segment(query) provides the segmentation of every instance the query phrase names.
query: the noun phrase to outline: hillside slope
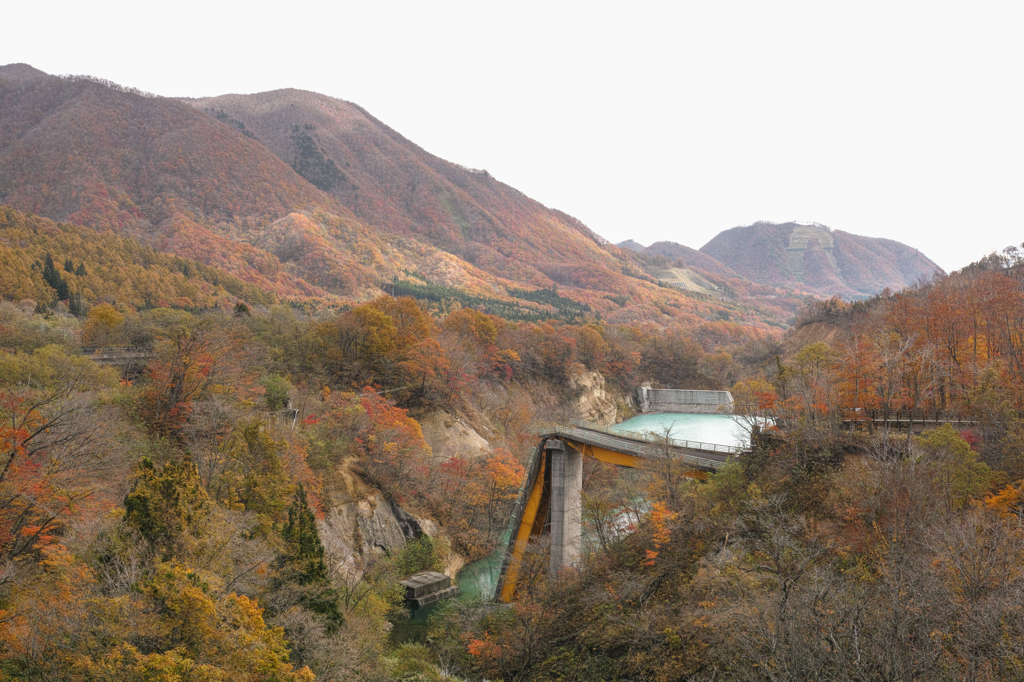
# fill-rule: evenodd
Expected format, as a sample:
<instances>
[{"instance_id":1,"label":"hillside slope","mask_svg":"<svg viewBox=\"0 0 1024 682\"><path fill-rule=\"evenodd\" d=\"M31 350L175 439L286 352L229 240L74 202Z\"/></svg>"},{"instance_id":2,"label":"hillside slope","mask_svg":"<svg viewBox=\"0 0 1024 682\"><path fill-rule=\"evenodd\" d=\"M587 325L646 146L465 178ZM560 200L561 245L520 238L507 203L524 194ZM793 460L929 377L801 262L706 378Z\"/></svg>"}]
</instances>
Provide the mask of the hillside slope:
<instances>
[{"instance_id":1,"label":"hillside slope","mask_svg":"<svg viewBox=\"0 0 1024 682\"><path fill-rule=\"evenodd\" d=\"M689 267L698 268L709 273L729 277L739 277L740 275L714 258L698 250L671 241L659 241L646 248L645 253L662 256L673 259L680 259Z\"/></svg>"},{"instance_id":2,"label":"hillside slope","mask_svg":"<svg viewBox=\"0 0 1024 682\"><path fill-rule=\"evenodd\" d=\"M644 253L647 247L631 239L620 242L616 244L619 248L626 249L638 253Z\"/></svg>"},{"instance_id":3,"label":"hillside slope","mask_svg":"<svg viewBox=\"0 0 1024 682\"><path fill-rule=\"evenodd\" d=\"M290 89L247 95L230 95L189 101L192 106L243 127L276 154L347 207L365 223L397 235L414 235L489 272L540 287L555 283L573 285L597 278L613 278L617 274L637 275L624 268L625 263L605 248L605 242L574 218L545 207L485 172L466 168L431 155L354 104L312 92ZM578 271L583 264L590 272Z\"/></svg>"},{"instance_id":4,"label":"hillside slope","mask_svg":"<svg viewBox=\"0 0 1024 682\"><path fill-rule=\"evenodd\" d=\"M752 225L723 231L701 248L701 252L715 259L744 277L762 284L806 289L825 296L861 297L875 294L886 288L896 290L943 271L937 265L916 249L892 240L860 236L818 225L803 225L795 223L777 224L761 222Z\"/></svg>"},{"instance_id":5,"label":"hillside slope","mask_svg":"<svg viewBox=\"0 0 1024 682\"><path fill-rule=\"evenodd\" d=\"M147 96L90 79L53 77L23 65L0 67L0 197L0 202L56 220L131 234L159 249L214 265L283 296L304 298L330 296L317 285L327 285L335 295L351 294L378 281L372 258L354 253L341 242L363 242L379 251L387 247L332 198L320 192L260 144L226 125L172 99ZM302 211L329 213L335 220L317 225L287 218ZM292 252L281 257L260 242L292 242ZM318 284L301 281L307 276Z\"/></svg>"},{"instance_id":6,"label":"hillside slope","mask_svg":"<svg viewBox=\"0 0 1024 682\"><path fill-rule=\"evenodd\" d=\"M297 90L186 101L143 93L90 77L54 77L25 65L0 66L0 203L56 221L129 235L150 247L215 267L284 300L333 306L372 298L386 290L419 297L443 311L458 303L510 315L510 319L550 316L567 320L696 325L724 318L766 328L786 319L772 306L696 298L659 285L631 253L618 249L566 214L545 207L481 171L469 170L427 153L352 103Z\"/></svg>"},{"instance_id":7,"label":"hillside slope","mask_svg":"<svg viewBox=\"0 0 1024 682\"><path fill-rule=\"evenodd\" d=\"M216 120L168 98L144 96L85 79L59 78L21 68L1 67L0 72L0 109L4 112L0 129L0 201L47 213L48 217L100 227L121 227L144 224L155 225L179 212L216 221L250 217L280 217L297 208L340 208L336 203L313 187L261 145Z\"/></svg>"}]
</instances>

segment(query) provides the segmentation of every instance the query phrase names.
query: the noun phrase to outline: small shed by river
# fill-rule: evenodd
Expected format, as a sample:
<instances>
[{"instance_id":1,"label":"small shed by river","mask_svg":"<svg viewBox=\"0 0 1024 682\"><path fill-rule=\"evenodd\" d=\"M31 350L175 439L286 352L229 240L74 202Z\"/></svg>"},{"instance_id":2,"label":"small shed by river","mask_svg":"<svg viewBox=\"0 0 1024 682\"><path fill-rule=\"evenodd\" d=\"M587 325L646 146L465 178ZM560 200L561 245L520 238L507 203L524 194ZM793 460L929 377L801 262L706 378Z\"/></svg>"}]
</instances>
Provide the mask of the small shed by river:
<instances>
[{"instance_id":1,"label":"small shed by river","mask_svg":"<svg viewBox=\"0 0 1024 682\"><path fill-rule=\"evenodd\" d=\"M406 589L405 602L410 608L418 608L455 596L459 593L459 588L453 584L450 577L441 573L429 571L416 574L405 580L399 582Z\"/></svg>"}]
</instances>

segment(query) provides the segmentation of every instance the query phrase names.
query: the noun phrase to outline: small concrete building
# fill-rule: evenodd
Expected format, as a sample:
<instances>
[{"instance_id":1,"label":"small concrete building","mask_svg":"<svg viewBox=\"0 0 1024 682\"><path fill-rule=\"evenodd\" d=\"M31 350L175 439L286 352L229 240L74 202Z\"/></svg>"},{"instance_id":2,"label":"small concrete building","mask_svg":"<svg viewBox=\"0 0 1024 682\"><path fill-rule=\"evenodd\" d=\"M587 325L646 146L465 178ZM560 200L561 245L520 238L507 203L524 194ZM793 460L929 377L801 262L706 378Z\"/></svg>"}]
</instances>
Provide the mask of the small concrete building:
<instances>
[{"instance_id":1,"label":"small concrete building","mask_svg":"<svg viewBox=\"0 0 1024 682\"><path fill-rule=\"evenodd\" d=\"M459 593L459 588L452 584L449 576L436 572L421 572L399 582L406 589L405 602L410 608L418 608L455 596Z\"/></svg>"}]
</instances>

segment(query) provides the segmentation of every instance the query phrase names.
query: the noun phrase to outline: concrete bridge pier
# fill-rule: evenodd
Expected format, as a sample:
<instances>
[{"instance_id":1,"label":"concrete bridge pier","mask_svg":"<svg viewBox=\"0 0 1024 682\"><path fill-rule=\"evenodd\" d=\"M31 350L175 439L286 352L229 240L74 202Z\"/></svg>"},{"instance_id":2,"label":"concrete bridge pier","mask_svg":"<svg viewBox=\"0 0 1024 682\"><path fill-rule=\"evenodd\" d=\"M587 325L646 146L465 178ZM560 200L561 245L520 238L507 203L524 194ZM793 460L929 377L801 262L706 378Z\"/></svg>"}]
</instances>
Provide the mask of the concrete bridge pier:
<instances>
[{"instance_id":1,"label":"concrete bridge pier","mask_svg":"<svg viewBox=\"0 0 1024 682\"><path fill-rule=\"evenodd\" d=\"M550 550L549 571L552 576L557 575L562 569L579 566L582 549L582 503L583 453L561 440L549 439L544 446L550 454L551 469L550 480Z\"/></svg>"},{"instance_id":2,"label":"concrete bridge pier","mask_svg":"<svg viewBox=\"0 0 1024 682\"><path fill-rule=\"evenodd\" d=\"M564 569L579 566L582 554L582 480L584 455L617 467L644 468L648 461L660 461L670 456L692 469L688 475L703 477L705 472L715 471L742 452L740 447L683 441L663 442L636 434L618 433L599 427L579 423L568 427L559 427L541 434L531 457L525 481L518 498L510 527L510 538L496 586L496 599L511 603L516 597L519 572L531 541L544 537L550 541L549 575L555 576Z\"/></svg>"}]
</instances>

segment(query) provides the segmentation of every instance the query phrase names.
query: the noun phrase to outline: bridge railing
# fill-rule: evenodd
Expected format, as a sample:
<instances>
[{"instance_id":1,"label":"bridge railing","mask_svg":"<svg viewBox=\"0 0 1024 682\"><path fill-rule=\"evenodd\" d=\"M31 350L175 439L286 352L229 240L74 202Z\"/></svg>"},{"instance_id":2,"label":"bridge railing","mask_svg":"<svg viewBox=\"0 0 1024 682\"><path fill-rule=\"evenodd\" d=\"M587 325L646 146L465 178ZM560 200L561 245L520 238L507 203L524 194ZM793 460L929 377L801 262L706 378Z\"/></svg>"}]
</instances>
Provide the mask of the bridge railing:
<instances>
[{"instance_id":1,"label":"bridge railing","mask_svg":"<svg viewBox=\"0 0 1024 682\"><path fill-rule=\"evenodd\" d=\"M140 346L101 346L99 347L82 347L82 353L86 355L97 355L106 356L136 354L141 355L153 353L153 348Z\"/></svg>"},{"instance_id":2,"label":"bridge railing","mask_svg":"<svg viewBox=\"0 0 1024 682\"><path fill-rule=\"evenodd\" d=\"M596 431L610 436L640 441L648 445L658 445L665 444L676 447L723 454L740 455L745 449L740 446L727 445L662 437L655 434L620 430L616 430L581 420L575 419L570 421L572 426L590 431Z\"/></svg>"},{"instance_id":3,"label":"bridge railing","mask_svg":"<svg viewBox=\"0 0 1024 682\"><path fill-rule=\"evenodd\" d=\"M852 408L844 410L843 418L847 421L883 421L887 420L891 422L907 421L922 422L933 422L937 423L948 422L954 423L972 421L972 418L959 412L942 410L912 410L896 409L887 411L875 408L863 409Z\"/></svg>"}]
</instances>

